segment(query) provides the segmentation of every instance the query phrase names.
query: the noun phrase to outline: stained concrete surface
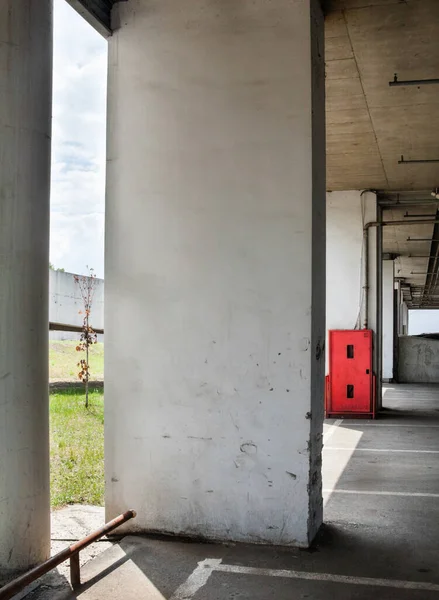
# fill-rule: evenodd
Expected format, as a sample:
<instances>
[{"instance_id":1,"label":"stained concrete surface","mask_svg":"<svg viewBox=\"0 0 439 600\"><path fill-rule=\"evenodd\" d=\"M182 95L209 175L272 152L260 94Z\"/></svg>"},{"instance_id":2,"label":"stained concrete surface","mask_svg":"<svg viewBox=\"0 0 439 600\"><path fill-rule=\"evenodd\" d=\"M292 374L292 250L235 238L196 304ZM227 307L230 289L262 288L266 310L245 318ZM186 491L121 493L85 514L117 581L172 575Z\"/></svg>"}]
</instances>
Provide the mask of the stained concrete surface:
<instances>
[{"instance_id":1,"label":"stained concrete surface","mask_svg":"<svg viewBox=\"0 0 439 600\"><path fill-rule=\"evenodd\" d=\"M439 597L439 571L437 560L439 545L439 386L387 386L384 393L385 412L378 421L328 421L325 428L324 482L325 492L325 524L312 551L290 548L236 545L214 545L129 536L87 563L82 570L85 585L76 593L69 591L64 577L63 587L40 587L26 597L33 600L66 599L96 600L103 598L174 600L186 598L217 600L243 599L264 600L269 597L280 599L308 598L318 600L334 597L341 599L369 599L428 600ZM194 593L174 592L193 572L199 562L207 559L221 559L223 565L294 571L317 574L318 579L311 581L301 578L273 577L268 572L253 574L213 571L206 584ZM348 576L355 579L343 582L331 581L321 574ZM405 589L399 582L410 582L425 588L432 583L435 589ZM377 583L364 585L364 578L373 578Z\"/></svg>"},{"instance_id":2,"label":"stained concrete surface","mask_svg":"<svg viewBox=\"0 0 439 600\"><path fill-rule=\"evenodd\" d=\"M420 336L400 336L398 339L399 348L398 361L398 381L406 383L439 383L439 340L437 339Z\"/></svg>"}]
</instances>

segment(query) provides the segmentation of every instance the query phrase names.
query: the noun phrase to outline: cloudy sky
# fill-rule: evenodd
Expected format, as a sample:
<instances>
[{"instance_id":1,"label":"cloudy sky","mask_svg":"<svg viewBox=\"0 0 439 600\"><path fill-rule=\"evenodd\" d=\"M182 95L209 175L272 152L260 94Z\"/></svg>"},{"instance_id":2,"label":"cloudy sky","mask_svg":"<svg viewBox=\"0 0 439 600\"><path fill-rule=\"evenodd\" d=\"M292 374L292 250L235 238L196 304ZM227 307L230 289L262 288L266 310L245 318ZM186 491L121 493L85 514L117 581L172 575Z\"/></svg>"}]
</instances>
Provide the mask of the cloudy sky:
<instances>
[{"instance_id":1,"label":"cloudy sky","mask_svg":"<svg viewBox=\"0 0 439 600\"><path fill-rule=\"evenodd\" d=\"M50 260L55 267L78 273L86 273L86 265L94 268L97 276L104 277L104 212L105 190L105 142L107 42L97 33L63 0L55 0L54 29L54 64L52 174L51 203L51 237Z\"/></svg>"}]
</instances>

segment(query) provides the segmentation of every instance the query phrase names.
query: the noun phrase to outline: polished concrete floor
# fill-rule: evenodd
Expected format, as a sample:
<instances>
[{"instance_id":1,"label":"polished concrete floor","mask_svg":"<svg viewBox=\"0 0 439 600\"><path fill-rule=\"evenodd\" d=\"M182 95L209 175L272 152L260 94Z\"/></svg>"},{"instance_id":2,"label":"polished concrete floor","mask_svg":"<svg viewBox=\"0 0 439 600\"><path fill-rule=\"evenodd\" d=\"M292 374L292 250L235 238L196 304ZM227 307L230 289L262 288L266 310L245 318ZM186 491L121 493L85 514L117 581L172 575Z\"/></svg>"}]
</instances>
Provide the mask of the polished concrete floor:
<instances>
[{"instance_id":1,"label":"polished concrete floor","mask_svg":"<svg viewBox=\"0 0 439 600\"><path fill-rule=\"evenodd\" d=\"M85 585L75 593L68 590L66 580L51 587L50 578L26 597L39 600L77 598L92 600L108 598L128 600L269 600L322 599L428 600L439 597L439 386L394 386L385 387L383 415L376 421L332 420L325 423L324 480L325 524L312 551L239 545L216 545L178 542L140 537L126 537L85 565L82 572Z\"/></svg>"}]
</instances>

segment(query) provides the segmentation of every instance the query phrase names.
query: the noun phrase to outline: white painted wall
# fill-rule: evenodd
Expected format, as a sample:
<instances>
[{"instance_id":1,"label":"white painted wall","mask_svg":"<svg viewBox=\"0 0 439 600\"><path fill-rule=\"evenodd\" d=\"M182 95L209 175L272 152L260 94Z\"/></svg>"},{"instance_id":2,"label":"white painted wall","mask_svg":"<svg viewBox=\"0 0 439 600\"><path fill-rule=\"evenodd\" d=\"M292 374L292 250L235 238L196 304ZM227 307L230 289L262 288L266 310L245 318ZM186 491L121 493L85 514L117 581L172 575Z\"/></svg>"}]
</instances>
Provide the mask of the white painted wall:
<instances>
[{"instance_id":1,"label":"white painted wall","mask_svg":"<svg viewBox=\"0 0 439 600\"><path fill-rule=\"evenodd\" d=\"M84 307L79 287L74 278L75 274L49 269L49 322L78 326L82 326L84 315ZM92 327L99 329L104 329L104 280L96 277L94 296L90 318L90 323ZM58 334L62 332L51 332Z\"/></svg>"},{"instance_id":2,"label":"white painted wall","mask_svg":"<svg viewBox=\"0 0 439 600\"><path fill-rule=\"evenodd\" d=\"M327 223L326 246L327 259L326 266L326 319L327 329L355 329L361 321L360 307L364 305L364 292L362 288L363 226L362 212L360 191L327 192Z\"/></svg>"},{"instance_id":3,"label":"white painted wall","mask_svg":"<svg viewBox=\"0 0 439 600\"><path fill-rule=\"evenodd\" d=\"M374 193L351 190L351 191L327 192L326 277L326 322L327 330L336 329L354 329L364 327L365 317L365 279L364 275L365 261L363 230L364 224L376 220L376 197ZM376 230L372 227L369 231L369 327L375 330L376 324ZM328 371L328 359L325 367Z\"/></svg>"},{"instance_id":4,"label":"white painted wall","mask_svg":"<svg viewBox=\"0 0 439 600\"><path fill-rule=\"evenodd\" d=\"M291 0L213 3L207 0L163 0L155 4L142 0L116 4L115 33L109 42L109 110L106 231L106 517L135 506L139 516L125 528L255 542L307 545L322 521L321 440L323 413L323 364L325 276L325 215L323 19L314 1L315 16L311 20L309 0Z\"/></svg>"},{"instance_id":5,"label":"white painted wall","mask_svg":"<svg viewBox=\"0 0 439 600\"><path fill-rule=\"evenodd\" d=\"M393 260L384 260L383 263L383 380L393 380L394 333L394 264Z\"/></svg>"}]
</instances>

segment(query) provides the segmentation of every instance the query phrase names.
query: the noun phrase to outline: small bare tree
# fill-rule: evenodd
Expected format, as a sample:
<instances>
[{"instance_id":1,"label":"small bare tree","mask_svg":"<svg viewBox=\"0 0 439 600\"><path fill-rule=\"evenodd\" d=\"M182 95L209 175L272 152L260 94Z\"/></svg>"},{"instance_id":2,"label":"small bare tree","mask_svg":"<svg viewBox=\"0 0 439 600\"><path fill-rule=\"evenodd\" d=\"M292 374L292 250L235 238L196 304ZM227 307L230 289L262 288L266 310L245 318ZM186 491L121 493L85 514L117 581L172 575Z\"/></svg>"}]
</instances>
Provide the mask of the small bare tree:
<instances>
[{"instance_id":1,"label":"small bare tree","mask_svg":"<svg viewBox=\"0 0 439 600\"><path fill-rule=\"evenodd\" d=\"M84 383L85 389L85 407L88 408L89 404L89 382L90 376L89 353L89 347L97 342L97 335L90 325L90 318L96 284L96 276L93 269L86 266L90 274L82 276L74 276L75 281L78 286L80 291L84 309L80 314L84 314L82 329L79 343L75 349L79 352L86 352L85 359L81 359L76 365L81 368L77 377Z\"/></svg>"}]
</instances>

